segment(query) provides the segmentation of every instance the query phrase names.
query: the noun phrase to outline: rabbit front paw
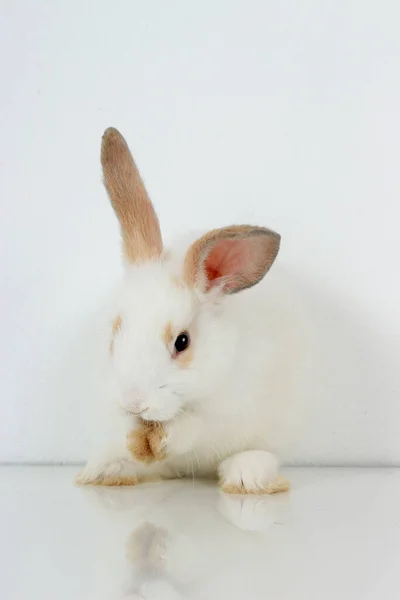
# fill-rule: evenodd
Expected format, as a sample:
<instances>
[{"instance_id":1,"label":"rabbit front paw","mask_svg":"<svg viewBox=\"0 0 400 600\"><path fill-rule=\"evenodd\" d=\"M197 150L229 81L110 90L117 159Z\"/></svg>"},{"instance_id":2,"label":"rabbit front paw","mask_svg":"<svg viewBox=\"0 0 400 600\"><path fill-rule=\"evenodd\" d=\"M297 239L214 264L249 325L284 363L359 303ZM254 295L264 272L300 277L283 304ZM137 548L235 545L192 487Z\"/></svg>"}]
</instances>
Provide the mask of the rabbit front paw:
<instances>
[{"instance_id":1,"label":"rabbit front paw","mask_svg":"<svg viewBox=\"0 0 400 600\"><path fill-rule=\"evenodd\" d=\"M127 457L120 455L105 457L100 460L90 460L75 479L75 484L80 485L109 486L129 486L138 484L137 471L133 462Z\"/></svg>"},{"instance_id":2,"label":"rabbit front paw","mask_svg":"<svg viewBox=\"0 0 400 600\"><path fill-rule=\"evenodd\" d=\"M135 460L149 464L154 462L163 460L166 456L165 452L166 438L166 433L162 424L155 422L142 422L137 429L132 430L127 436L127 449Z\"/></svg>"},{"instance_id":3,"label":"rabbit front paw","mask_svg":"<svg viewBox=\"0 0 400 600\"><path fill-rule=\"evenodd\" d=\"M240 494L271 494L286 491L290 488L289 482L278 474L278 462L274 455L266 451L258 450L242 452L232 456L223 461L219 468L220 483L222 490L227 493Z\"/></svg>"}]
</instances>

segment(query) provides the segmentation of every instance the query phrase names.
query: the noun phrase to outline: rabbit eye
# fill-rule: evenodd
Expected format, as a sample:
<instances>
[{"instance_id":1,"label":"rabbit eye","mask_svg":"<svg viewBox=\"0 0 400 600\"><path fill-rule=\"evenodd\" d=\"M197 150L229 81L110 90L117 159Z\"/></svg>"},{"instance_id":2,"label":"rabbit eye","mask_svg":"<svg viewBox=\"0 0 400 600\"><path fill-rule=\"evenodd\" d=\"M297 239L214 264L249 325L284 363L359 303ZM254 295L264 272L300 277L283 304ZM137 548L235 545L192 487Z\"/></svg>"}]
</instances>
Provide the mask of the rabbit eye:
<instances>
[{"instance_id":1,"label":"rabbit eye","mask_svg":"<svg viewBox=\"0 0 400 600\"><path fill-rule=\"evenodd\" d=\"M181 353L187 349L190 343L190 340L188 332L183 332L177 336L174 346L177 353Z\"/></svg>"}]
</instances>

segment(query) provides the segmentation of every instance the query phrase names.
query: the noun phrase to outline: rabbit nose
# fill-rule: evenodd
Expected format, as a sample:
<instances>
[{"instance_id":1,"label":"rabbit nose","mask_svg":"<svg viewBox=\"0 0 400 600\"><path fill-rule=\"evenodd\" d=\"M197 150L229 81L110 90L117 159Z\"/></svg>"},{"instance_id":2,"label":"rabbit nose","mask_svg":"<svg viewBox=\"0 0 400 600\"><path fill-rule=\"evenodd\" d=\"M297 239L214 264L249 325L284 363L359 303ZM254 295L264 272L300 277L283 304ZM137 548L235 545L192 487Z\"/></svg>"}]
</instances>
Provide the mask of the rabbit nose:
<instances>
[{"instance_id":1,"label":"rabbit nose","mask_svg":"<svg viewBox=\"0 0 400 600\"><path fill-rule=\"evenodd\" d=\"M136 415L139 415L145 411L147 407L147 403L144 399L144 395L135 390L134 389L130 396L128 404L129 408L129 411Z\"/></svg>"},{"instance_id":2,"label":"rabbit nose","mask_svg":"<svg viewBox=\"0 0 400 600\"><path fill-rule=\"evenodd\" d=\"M146 407L145 403L141 402L133 402L135 403L130 402L129 405L129 412L130 412L137 416L141 414L145 411L147 407Z\"/></svg>"}]
</instances>

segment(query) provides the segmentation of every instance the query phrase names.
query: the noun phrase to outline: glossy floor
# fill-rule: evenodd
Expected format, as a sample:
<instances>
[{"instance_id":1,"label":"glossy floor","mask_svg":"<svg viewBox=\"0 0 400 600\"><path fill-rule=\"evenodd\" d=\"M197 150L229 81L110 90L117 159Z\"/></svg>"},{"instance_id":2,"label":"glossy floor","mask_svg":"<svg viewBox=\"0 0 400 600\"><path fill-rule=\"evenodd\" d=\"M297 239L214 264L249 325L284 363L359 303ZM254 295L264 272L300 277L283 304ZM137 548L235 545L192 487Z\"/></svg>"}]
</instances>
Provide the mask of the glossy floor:
<instances>
[{"instance_id":1,"label":"glossy floor","mask_svg":"<svg viewBox=\"0 0 400 600\"><path fill-rule=\"evenodd\" d=\"M71 484L75 470L70 468L2 467L1 472L0 517L1 597L7 600L104 600L252 599L361 600L400 598L400 469L292 469L285 472L293 481L291 493L268 497L222 495L211 483L184 481L166 482L122 489L79 489Z\"/></svg>"}]
</instances>

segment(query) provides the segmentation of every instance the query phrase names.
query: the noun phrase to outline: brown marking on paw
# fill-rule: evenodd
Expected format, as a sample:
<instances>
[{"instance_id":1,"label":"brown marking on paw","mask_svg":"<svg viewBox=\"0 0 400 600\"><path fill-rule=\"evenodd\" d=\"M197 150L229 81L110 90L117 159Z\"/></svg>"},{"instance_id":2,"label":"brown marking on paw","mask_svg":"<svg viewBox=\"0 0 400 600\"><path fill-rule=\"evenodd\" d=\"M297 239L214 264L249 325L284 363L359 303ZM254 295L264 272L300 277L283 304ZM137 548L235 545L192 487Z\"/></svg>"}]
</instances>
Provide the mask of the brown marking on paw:
<instances>
[{"instance_id":1,"label":"brown marking on paw","mask_svg":"<svg viewBox=\"0 0 400 600\"><path fill-rule=\"evenodd\" d=\"M136 485L140 482L137 477L116 475L114 476L106 476L97 481L94 482L93 485L104 486L131 486Z\"/></svg>"},{"instance_id":2,"label":"brown marking on paw","mask_svg":"<svg viewBox=\"0 0 400 600\"><path fill-rule=\"evenodd\" d=\"M253 488L248 488L243 485L223 485L221 488L223 492L231 494L251 494L255 495L268 494L273 494L277 493L286 492L290 489L290 482L285 478L279 475L279 477L262 488L255 487Z\"/></svg>"},{"instance_id":3,"label":"brown marking on paw","mask_svg":"<svg viewBox=\"0 0 400 600\"><path fill-rule=\"evenodd\" d=\"M82 477L78 476L75 481L76 485L83 486L104 486L108 487L119 486L117 487L126 486L131 486L136 485L140 482L137 477L130 476L116 475L106 475L104 476L100 476L94 479L90 480L86 480Z\"/></svg>"},{"instance_id":4,"label":"brown marking on paw","mask_svg":"<svg viewBox=\"0 0 400 600\"><path fill-rule=\"evenodd\" d=\"M165 434L165 429L161 423L154 422L148 421L150 422L142 422L138 429L132 430L127 436L127 445L128 449L136 460L150 464L150 463L163 460L165 457L165 453L162 444Z\"/></svg>"}]
</instances>

